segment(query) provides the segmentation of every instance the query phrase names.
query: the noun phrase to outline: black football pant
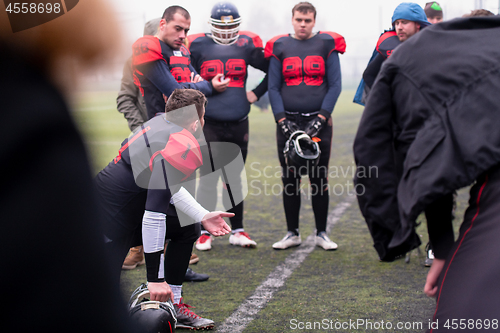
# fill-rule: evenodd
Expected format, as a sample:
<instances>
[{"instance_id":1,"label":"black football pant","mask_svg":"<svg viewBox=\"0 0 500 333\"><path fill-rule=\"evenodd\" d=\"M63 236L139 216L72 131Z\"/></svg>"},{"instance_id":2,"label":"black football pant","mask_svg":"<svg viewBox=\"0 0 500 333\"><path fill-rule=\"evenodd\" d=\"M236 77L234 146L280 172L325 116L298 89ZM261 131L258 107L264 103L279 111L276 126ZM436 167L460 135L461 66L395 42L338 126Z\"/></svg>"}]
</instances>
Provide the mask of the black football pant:
<instances>
[{"instance_id":1,"label":"black football pant","mask_svg":"<svg viewBox=\"0 0 500 333\"><path fill-rule=\"evenodd\" d=\"M428 331L433 333L465 331L470 332L499 331L500 325L500 253L499 249L500 239L500 169L496 168L480 177L470 191L469 206L465 213L459 236L449 254L439 279L439 285L436 309L434 317L435 328ZM466 329L452 328L456 323L461 328L465 324ZM446 324L451 327L446 328Z\"/></svg>"},{"instance_id":2,"label":"black football pant","mask_svg":"<svg viewBox=\"0 0 500 333\"><path fill-rule=\"evenodd\" d=\"M211 142L223 142L232 143L238 146L245 162L248 150L249 122L247 117L241 121L229 122L221 122L205 119L205 124L203 129L204 135L212 154L212 159L217 160L224 160L227 156L222 157L222 155L226 155L228 151L218 151L214 145L209 146ZM201 175L196 197L198 202L205 208L210 211L215 210L217 202L217 193L216 189L219 178L218 174L206 174ZM228 210L236 215L230 218L231 228L236 229L243 228L243 201ZM230 190L235 192L242 190L241 178L238 183L237 181L230 184ZM229 196L226 192L223 196L223 203L224 207L232 207L232 203L228 200ZM210 162L210 158L204 155L204 167L199 170L204 170ZM228 188L224 185L224 192Z\"/></svg>"},{"instance_id":3,"label":"black football pant","mask_svg":"<svg viewBox=\"0 0 500 333\"><path fill-rule=\"evenodd\" d=\"M100 205L100 212L103 217L106 249L113 255L112 271L116 273L114 277L116 283L119 282L121 267L130 247L142 244L142 223L147 196L147 190L139 187L135 183L131 168L121 161L116 164L112 162L96 176L95 183L98 201ZM200 234L200 224L196 223L181 227L177 216L167 216L166 239L170 239L165 256L165 279L169 284L181 285L188 267L193 245ZM138 240L137 234L141 235Z\"/></svg>"},{"instance_id":4,"label":"black football pant","mask_svg":"<svg viewBox=\"0 0 500 333\"><path fill-rule=\"evenodd\" d=\"M329 200L328 173L328 169L331 149L332 133L332 121L330 117L317 136L322 140L319 143L321 153L318 166L311 168L308 172L311 185L310 189L302 188L306 193L311 195L312 206L315 218L316 228L318 233L326 230ZM301 176L295 172L295 168L287 168L283 151L287 140L279 127L277 126L276 134L278 155L282 170L283 194L283 201L288 231L295 232L299 227L299 214L301 203ZM301 130L305 129L309 121L314 119L317 115L309 116L291 115L287 114L287 119L295 122Z\"/></svg>"}]
</instances>

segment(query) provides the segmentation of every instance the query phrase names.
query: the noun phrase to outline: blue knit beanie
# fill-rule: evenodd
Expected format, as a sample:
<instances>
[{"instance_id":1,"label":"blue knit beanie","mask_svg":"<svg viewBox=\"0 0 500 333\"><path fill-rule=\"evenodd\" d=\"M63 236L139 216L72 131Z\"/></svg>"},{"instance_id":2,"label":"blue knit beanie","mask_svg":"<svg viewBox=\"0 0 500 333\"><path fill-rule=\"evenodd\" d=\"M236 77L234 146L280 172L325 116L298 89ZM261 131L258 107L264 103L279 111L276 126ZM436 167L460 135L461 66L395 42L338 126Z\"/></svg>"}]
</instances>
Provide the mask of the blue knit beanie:
<instances>
[{"instance_id":1,"label":"blue knit beanie","mask_svg":"<svg viewBox=\"0 0 500 333\"><path fill-rule=\"evenodd\" d=\"M427 16L421 6L415 3L405 2L397 6L393 14L392 19L392 25L394 26L395 21L399 19L407 20L412 21L419 23L422 28L432 24L427 20Z\"/></svg>"}]
</instances>

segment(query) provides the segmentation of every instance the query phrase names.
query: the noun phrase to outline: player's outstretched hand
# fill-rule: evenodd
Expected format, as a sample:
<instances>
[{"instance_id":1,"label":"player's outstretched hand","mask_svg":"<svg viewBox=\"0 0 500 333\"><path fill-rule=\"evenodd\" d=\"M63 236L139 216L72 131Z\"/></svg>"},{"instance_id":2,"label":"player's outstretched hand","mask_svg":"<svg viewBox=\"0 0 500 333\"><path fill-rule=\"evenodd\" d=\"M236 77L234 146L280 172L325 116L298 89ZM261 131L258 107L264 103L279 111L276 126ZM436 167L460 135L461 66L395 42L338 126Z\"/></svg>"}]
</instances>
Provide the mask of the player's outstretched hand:
<instances>
[{"instance_id":1,"label":"player's outstretched hand","mask_svg":"<svg viewBox=\"0 0 500 333\"><path fill-rule=\"evenodd\" d=\"M229 213L220 211L213 211L215 212L210 212L206 214L203 218L201 222L206 231L207 231L214 236L222 236L228 234L231 230L228 224L224 221L223 217L233 217L234 215L233 213Z\"/></svg>"},{"instance_id":2,"label":"player's outstretched hand","mask_svg":"<svg viewBox=\"0 0 500 333\"><path fill-rule=\"evenodd\" d=\"M150 293L150 297L151 301L155 301L166 302L170 299L173 303L174 301L173 294L171 289L167 282L149 282L147 287Z\"/></svg>"},{"instance_id":3,"label":"player's outstretched hand","mask_svg":"<svg viewBox=\"0 0 500 333\"><path fill-rule=\"evenodd\" d=\"M437 285L439 276L443 268L445 263L445 259L440 259L434 258L433 261L431 268L429 270L424 288L424 292L427 296L432 297L436 297L438 287Z\"/></svg>"},{"instance_id":4,"label":"player's outstretched hand","mask_svg":"<svg viewBox=\"0 0 500 333\"><path fill-rule=\"evenodd\" d=\"M218 92L222 92L226 90L230 81L230 79L225 79L223 78L223 74L219 73L212 79L212 85L214 89Z\"/></svg>"}]
</instances>

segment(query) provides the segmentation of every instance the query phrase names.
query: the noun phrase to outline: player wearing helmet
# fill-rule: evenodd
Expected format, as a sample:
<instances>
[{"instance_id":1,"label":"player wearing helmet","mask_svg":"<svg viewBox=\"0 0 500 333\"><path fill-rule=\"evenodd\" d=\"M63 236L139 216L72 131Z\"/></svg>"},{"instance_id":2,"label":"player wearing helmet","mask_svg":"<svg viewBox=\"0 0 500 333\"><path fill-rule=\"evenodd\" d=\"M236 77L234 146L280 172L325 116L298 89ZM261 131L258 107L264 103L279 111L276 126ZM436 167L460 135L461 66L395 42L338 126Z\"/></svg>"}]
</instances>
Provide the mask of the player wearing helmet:
<instances>
[{"instance_id":1,"label":"player wearing helmet","mask_svg":"<svg viewBox=\"0 0 500 333\"><path fill-rule=\"evenodd\" d=\"M248 117L250 110L250 104L254 102L267 91L267 79L264 79L260 85L252 91L246 92L247 69L248 64L267 73L268 63L264 57L262 41L259 36L247 31L239 31L241 20L240 14L235 6L228 2L220 2L213 7L209 21L211 32L192 35L188 36L188 46L190 51L193 66L207 82L222 73L228 82L228 86L225 91L208 97L209 102L206 109L204 133L207 142L229 142L238 145L245 161L247 155L249 126ZM256 244L244 230L243 225L243 201L231 209L235 216L230 219L233 231L229 239L230 244L238 246L254 248ZM213 176L205 176L200 179L197 199L206 207L215 209L217 196L212 195L219 178L215 173ZM211 250L211 236L204 230L202 235L196 244L198 250ZM233 184L230 192L241 191L241 185ZM215 159L220 152L214 151L212 146L212 154ZM228 201L225 207L231 207ZM230 198L226 194L222 198Z\"/></svg>"},{"instance_id":2,"label":"player wearing helmet","mask_svg":"<svg viewBox=\"0 0 500 333\"><path fill-rule=\"evenodd\" d=\"M301 173L286 163L283 151L288 138L296 130L302 130L319 142L321 153L318 165L307 169L311 183L312 203L317 231L316 244L326 250L335 250L338 246L326 236L329 194L327 177L331 146L332 130L331 114L341 90L341 77L338 53L345 53L345 42L343 37L333 32L312 33L315 23L316 11L313 5L307 2L301 2L292 9L292 22L295 34L281 35L273 38L266 44L265 53L266 58L270 58L269 75L269 95L277 126L277 136L278 154L282 168L283 200L288 232L284 238L272 246L276 249L284 249L301 244L299 229L299 214L301 199L300 187Z\"/></svg>"}]
</instances>

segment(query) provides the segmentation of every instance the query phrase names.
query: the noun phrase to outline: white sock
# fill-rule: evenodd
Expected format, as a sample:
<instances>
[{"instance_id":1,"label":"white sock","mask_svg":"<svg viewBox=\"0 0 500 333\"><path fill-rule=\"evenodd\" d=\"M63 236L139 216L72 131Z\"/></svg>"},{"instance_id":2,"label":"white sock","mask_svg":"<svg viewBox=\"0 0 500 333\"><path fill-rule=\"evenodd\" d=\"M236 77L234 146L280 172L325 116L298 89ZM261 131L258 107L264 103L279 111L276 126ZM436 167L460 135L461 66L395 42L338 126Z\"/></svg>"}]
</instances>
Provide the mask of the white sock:
<instances>
[{"instance_id":1,"label":"white sock","mask_svg":"<svg viewBox=\"0 0 500 333\"><path fill-rule=\"evenodd\" d=\"M169 284L169 285L172 290L174 297L174 304L179 304L182 296L182 285L173 285Z\"/></svg>"},{"instance_id":2,"label":"white sock","mask_svg":"<svg viewBox=\"0 0 500 333\"><path fill-rule=\"evenodd\" d=\"M235 234L239 232L244 232L244 228L237 228L239 229L232 230L232 234Z\"/></svg>"}]
</instances>

